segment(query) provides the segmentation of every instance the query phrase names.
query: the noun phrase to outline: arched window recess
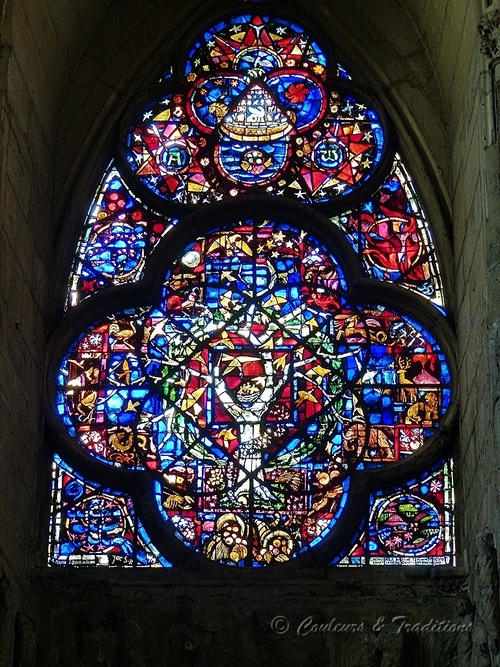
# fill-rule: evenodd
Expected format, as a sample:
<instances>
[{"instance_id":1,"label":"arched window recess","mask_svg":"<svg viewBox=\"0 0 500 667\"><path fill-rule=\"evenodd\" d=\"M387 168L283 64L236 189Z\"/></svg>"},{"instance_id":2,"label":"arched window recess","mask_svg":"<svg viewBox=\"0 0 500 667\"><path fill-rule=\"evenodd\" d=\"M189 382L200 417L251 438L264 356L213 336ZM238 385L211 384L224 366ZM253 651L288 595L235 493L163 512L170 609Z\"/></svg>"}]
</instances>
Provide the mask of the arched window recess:
<instances>
[{"instance_id":1,"label":"arched window recess","mask_svg":"<svg viewBox=\"0 0 500 667\"><path fill-rule=\"evenodd\" d=\"M132 104L124 116L116 156L104 174L82 228L68 284L65 319L54 336L49 398L55 449L49 564L54 565L174 566L297 567L324 565L360 566L374 564L449 565L454 563L452 476L449 443L456 412L453 335L445 316L442 283L430 226L396 146L395 131L380 104L354 86L331 49L314 28L252 5L197 30L170 73Z\"/></svg>"}]
</instances>

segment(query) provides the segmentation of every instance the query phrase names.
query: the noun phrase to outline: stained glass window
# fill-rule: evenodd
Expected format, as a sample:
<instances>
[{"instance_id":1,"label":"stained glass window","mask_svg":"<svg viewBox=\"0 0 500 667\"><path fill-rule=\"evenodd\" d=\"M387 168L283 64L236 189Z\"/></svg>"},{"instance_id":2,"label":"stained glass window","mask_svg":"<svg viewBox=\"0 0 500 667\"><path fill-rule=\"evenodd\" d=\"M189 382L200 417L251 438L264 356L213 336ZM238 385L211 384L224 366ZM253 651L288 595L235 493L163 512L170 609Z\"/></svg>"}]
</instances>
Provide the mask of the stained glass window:
<instances>
[{"instance_id":1,"label":"stained glass window","mask_svg":"<svg viewBox=\"0 0 500 667\"><path fill-rule=\"evenodd\" d=\"M454 502L451 464L445 463L440 465L434 470L424 474L418 478L390 490L378 491L371 496L369 516L363 521L361 533L345 557L336 559L334 565L357 567L364 565L450 565L455 563L453 524L452 517Z\"/></svg>"},{"instance_id":2,"label":"stained glass window","mask_svg":"<svg viewBox=\"0 0 500 667\"><path fill-rule=\"evenodd\" d=\"M175 225L178 219L157 215L150 211L127 188L115 167L111 164L99 187L83 227L70 276L67 306L73 306L92 294L107 287L138 280L142 277L147 258L160 239Z\"/></svg>"},{"instance_id":3,"label":"stained glass window","mask_svg":"<svg viewBox=\"0 0 500 667\"><path fill-rule=\"evenodd\" d=\"M237 567L260 568L282 563L348 565L453 563L453 497L450 463L442 463L444 438L454 416L452 336L445 318L443 289L429 222L401 156L393 152L394 133L381 106L356 88L330 48L296 22L255 12L224 19L200 32L180 62L168 71L153 99L134 104L126 115L116 156L102 178L83 225L69 280L66 306L72 322L61 326L53 362L54 433L60 452L54 462L49 564L171 567L192 558ZM113 298L96 298L107 291Z\"/></svg>"},{"instance_id":4,"label":"stained glass window","mask_svg":"<svg viewBox=\"0 0 500 667\"><path fill-rule=\"evenodd\" d=\"M144 192L155 195L160 201L186 205L211 202L244 193L257 187L270 194L287 197L305 203L325 203L331 207L380 181L385 166L392 157L385 115L378 104L346 85L347 72L340 66L329 66L326 51L298 25L281 19L249 14L223 21L207 31L189 52L184 71L184 81L165 83L163 93L140 109L130 125L124 126L123 168L144 187ZM330 67L336 76L336 85L326 85Z\"/></svg>"},{"instance_id":5,"label":"stained glass window","mask_svg":"<svg viewBox=\"0 0 500 667\"><path fill-rule=\"evenodd\" d=\"M135 567L171 567L171 563L160 554L149 538L136 514L133 502L130 496L110 489L100 483L92 483L86 480L63 461L59 456L55 456L53 466L52 494L53 502L50 532L50 546L49 563L53 565Z\"/></svg>"},{"instance_id":6,"label":"stained glass window","mask_svg":"<svg viewBox=\"0 0 500 667\"><path fill-rule=\"evenodd\" d=\"M367 275L371 277L396 283L428 298L437 305L444 305L442 284L431 234L425 213L416 194L414 186L399 156L396 155L392 169L378 190L354 209L331 218L332 222L345 232L346 236L360 257Z\"/></svg>"}]
</instances>

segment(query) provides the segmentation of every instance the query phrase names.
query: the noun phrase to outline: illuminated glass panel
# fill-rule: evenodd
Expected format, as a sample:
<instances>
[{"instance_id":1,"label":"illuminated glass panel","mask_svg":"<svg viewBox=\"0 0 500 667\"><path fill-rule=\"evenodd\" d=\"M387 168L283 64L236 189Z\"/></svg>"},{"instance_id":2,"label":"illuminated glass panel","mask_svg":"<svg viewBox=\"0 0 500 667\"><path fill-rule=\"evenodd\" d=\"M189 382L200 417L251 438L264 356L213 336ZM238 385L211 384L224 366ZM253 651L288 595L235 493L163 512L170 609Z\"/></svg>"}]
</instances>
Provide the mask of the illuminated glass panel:
<instances>
[{"instance_id":1,"label":"illuminated glass panel","mask_svg":"<svg viewBox=\"0 0 500 667\"><path fill-rule=\"evenodd\" d=\"M52 502L49 553L49 566L70 565L79 567L92 566L131 567L171 567L171 563L161 555L151 542L135 512L132 499L128 496L97 483L86 480L56 455L54 459L52 471Z\"/></svg>"},{"instance_id":2,"label":"illuminated glass panel","mask_svg":"<svg viewBox=\"0 0 500 667\"><path fill-rule=\"evenodd\" d=\"M352 78L345 68L339 63L337 63L337 68L338 76L350 80Z\"/></svg>"},{"instance_id":3,"label":"illuminated glass panel","mask_svg":"<svg viewBox=\"0 0 500 667\"><path fill-rule=\"evenodd\" d=\"M117 169L112 164L105 174L92 203L81 233L69 281L69 289L67 306L71 307L96 292L111 286L139 280L142 276L147 258L158 242L176 223L177 219L159 216L149 211L125 185Z\"/></svg>"},{"instance_id":4,"label":"illuminated glass panel","mask_svg":"<svg viewBox=\"0 0 500 667\"><path fill-rule=\"evenodd\" d=\"M298 84L298 76L281 75L270 79L265 87L255 83L247 87L243 81L235 77L217 78L217 87L209 81L197 85L191 95L192 102L184 107L181 95L168 94L148 106L136 120L128 135L126 159L129 167L151 192L165 200L181 204L208 203L243 193L251 187L265 186L265 192L294 199L303 203L323 203L349 194L371 179L374 168L379 165L384 153L384 134L378 112L368 108L358 97L339 89L331 92L328 101L318 84ZM271 86L278 91L284 90L283 99L271 94ZM293 123L289 119L289 106L294 106ZM200 90L208 100L197 102ZM284 103L288 92L292 101ZM304 94L313 98L303 100Z\"/></svg>"},{"instance_id":5,"label":"illuminated glass panel","mask_svg":"<svg viewBox=\"0 0 500 667\"><path fill-rule=\"evenodd\" d=\"M349 80L353 79L348 72L341 63L337 63L337 75L342 78ZM172 68L171 68L161 77L160 81L165 81L171 79L173 75Z\"/></svg>"},{"instance_id":6,"label":"illuminated glass panel","mask_svg":"<svg viewBox=\"0 0 500 667\"><path fill-rule=\"evenodd\" d=\"M454 503L453 494L452 465L451 461L443 464L435 471L425 474L420 478L394 488L388 492L379 491L371 497L368 525L345 557L334 561L335 565L355 567L366 565L415 565L430 566L455 564L453 514Z\"/></svg>"},{"instance_id":7,"label":"illuminated glass panel","mask_svg":"<svg viewBox=\"0 0 500 667\"><path fill-rule=\"evenodd\" d=\"M331 218L332 222L344 232L361 259L366 272L370 277L395 283L412 290L440 306L444 305L442 284L428 220L416 194L413 183L399 156L396 156L392 170L377 192L356 208Z\"/></svg>"},{"instance_id":8,"label":"illuminated glass panel","mask_svg":"<svg viewBox=\"0 0 500 667\"><path fill-rule=\"evenodd\" d=\"M310 72L317 78L325 80L327 66L326 55L317 42L312 39L302 27L293 22L261 15L245 14L222 21L204 32L203 36L190 50L185 68L185 76L189 82L208 74L223 71L240 71L252 76L260 76L264 73L288 67L298 67Z\"/></svg>"},{"instance_id":9,"label":"illuminated glass panel","mask_svg":"<svg viewBox=\"0 0 500 667\"><path fill-rule=\"evenodd\" d=\"M387 465L411 456L435 431L450 402L450 375L443 351L428 331L413 320L381 305L358 306L348 301L346 279L334 255L312 235L280 222L248 220L214 231L189 244L167 275L161 302L153 307L118 313L101 321L82 334L63 361L59 377L58 410L69 432L89 455L108 465L149 470L154 478L159 516L174 525L176 535L185 545L211 559L227 564L259 566L291 559L329 535L347 502L350 476L354 471ZM234 532L243 547L227 551L226 531ZM275 538L280 544L276 551L270 545Z\"/></svg>"},{"instance_id":10,"label":"illuminated glass panel","mask_svg":"<svg viewBox=\"0 0 500 667\"><path fill-rule=\"evenodd\" d=\"M160 302L112 313L100 311L93 326L84 325L58 365L56 411L75 447L116 475L150 476L149 496L139 499L155 515L153 535L164 529L162 548L169 542L178 555L180 543L206 559L235 567L261 567L297 559L329 537L349 504L355 476L408 459L435 434L451 404L451 371L440 343L407 310L348 297L347 279L333 251L312 234L282 221L247 219L193 238L165 277ZM124 127L121 153L105 173L85 221L69 281L67 308L108 287L140 282L154 247L178 222L179 205L208 204L249 192L263 192L318 206L347 237L369 279L400 285L428 299L442 311L443 290L430 228L411 179L397 154L392 165L384 113L349 87L351 77L339 63L331 73L326 51L295 22L250 13L222 21L203 33L189 51L182 82L168 69L157 94ZM55 457L49 561L51 565L172 566L150 542L129 495L88 480ZM373 494L356 539L332 565L453 565L453 498L450 463L411 481Z\"/></svg>"},{"instance_id":11,"label":"illuminated glass panel","mask_svg":"<svg viewBox=\"0 0 500 667\"><path fill-rule=\"evenodd\" d=\"M124 156L127 167L157 198L177 204L197 205L244 193L251 188L260 187L269 194L287 197L303 203L323 204L340 200L379 179L378 169L389 150L381 113L348 87L349 78L343 67L337 71L344 84L326 85L326 58L319 46L294 24L261 16L244 15L219 24L207 32L191 51L186 66L186 83L165 85L165 93L141 109L124 133Z\"/></svg>"}]
</instances>

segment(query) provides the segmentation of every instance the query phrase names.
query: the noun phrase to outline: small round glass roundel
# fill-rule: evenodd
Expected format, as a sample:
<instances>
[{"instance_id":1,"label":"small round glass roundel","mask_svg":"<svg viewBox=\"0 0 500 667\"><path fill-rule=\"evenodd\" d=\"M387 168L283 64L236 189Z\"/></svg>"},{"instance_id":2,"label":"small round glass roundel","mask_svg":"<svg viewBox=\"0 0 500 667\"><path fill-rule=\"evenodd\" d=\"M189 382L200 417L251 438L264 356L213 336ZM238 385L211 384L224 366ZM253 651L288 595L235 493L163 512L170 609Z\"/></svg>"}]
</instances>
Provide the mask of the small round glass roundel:
<instances>
[{"instance_id":1,"label":"small round glass roundel","mask_svg":"<svg viewBox=\"0 0 500 667\"><path fill-rule=\"evenodd\" d=\"M328 170L332 170L338 167L345 159L345 152L339 142L332 139L325 139L319 143L314 150L312 160L318 167L319 169Z\"/></svg>"},{"instance_id":2,"label":"small round glass roundel","mask_svg":"<svg viewBox=\"0 0 500 667\"><path fill-rule=\"evenodd\" d=\"M442 528L437 508L430 503L417 496L409 494L394 494L379 506L375 516L376 536L381 546L390 549L392 553L399 555L424 555L432 550L442 536Z\"/></svg>"}]
</instances>

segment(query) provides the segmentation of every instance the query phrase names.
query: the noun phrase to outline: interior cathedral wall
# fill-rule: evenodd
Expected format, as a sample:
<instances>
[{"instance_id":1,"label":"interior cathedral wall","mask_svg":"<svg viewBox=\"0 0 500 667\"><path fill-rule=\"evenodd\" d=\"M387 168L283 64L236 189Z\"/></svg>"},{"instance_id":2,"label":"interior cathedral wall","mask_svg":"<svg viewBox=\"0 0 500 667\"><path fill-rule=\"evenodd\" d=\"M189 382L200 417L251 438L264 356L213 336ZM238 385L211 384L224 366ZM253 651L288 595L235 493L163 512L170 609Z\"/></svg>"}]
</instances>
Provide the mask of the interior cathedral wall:
<instances>
[{"instance_id":1,"label":"interior cathedral wall","mask_svg":"<svg viewBox=\"0 0 500 667\"><path fill-rule=\"evenodd\" d=\"M155 82L178 45L178 37L220 6L217 2L134 0L3 0L1 4L0 67L0 330L1 439L0 444L0 666L135 665L318 665L463 665L464 638L453 633L372 631L378 618L404 615L414 622L469 618L467 609L456 610L461 594L483 610L486 566L477 557L477 535L492 534L496 548L500 549L500 254L498 134L494 95L500 49L497 39L496 4L481 0L322 0L288 3L320 26L335 42L353 76L381 99L399 130L401 150L435 230L449 312L456 325L460 426L456 441L457 568L453 570L303 571L297 579L273 570L257 580L251 574L222 571L217 577L200 572L56 571L45 568L51 443L44 430L44 388L48 338L59 317L72 249L91 198L117 138L117 124L125 107L147 80ZM316 620L364 623L360 632L295 632L301 620L310 615ZM272 631L270 621L277 615L288 616L292 628L283 636ZM488 566L493 580L498 567L495 556Z\"/></svg>"}]
</instances>

